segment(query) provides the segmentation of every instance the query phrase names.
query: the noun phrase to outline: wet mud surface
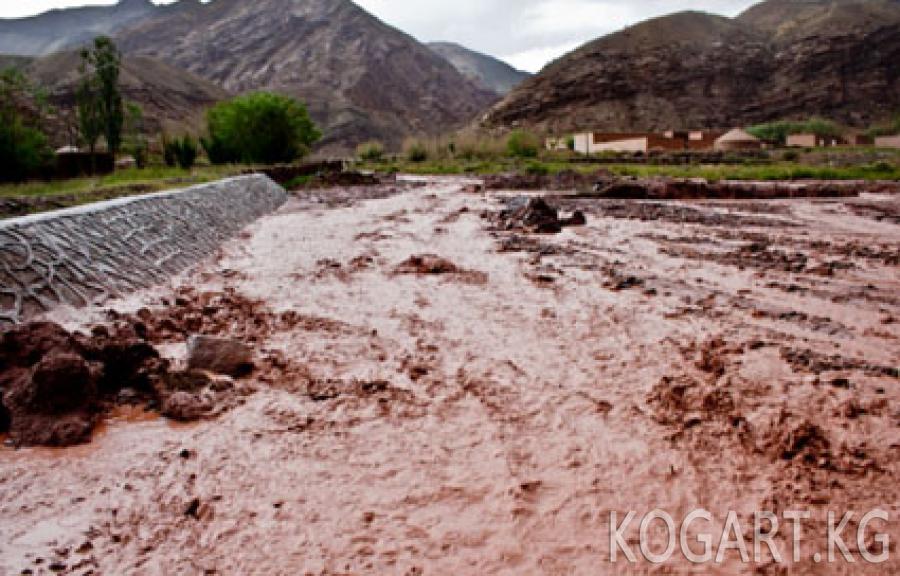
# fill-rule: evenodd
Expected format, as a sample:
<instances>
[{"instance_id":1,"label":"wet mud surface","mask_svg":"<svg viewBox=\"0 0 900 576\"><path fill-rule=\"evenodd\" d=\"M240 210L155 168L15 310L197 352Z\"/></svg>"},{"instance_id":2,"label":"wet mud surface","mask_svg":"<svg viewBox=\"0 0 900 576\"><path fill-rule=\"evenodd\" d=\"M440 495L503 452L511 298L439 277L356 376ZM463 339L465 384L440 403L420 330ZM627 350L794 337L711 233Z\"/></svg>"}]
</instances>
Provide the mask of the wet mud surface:
<instances>
[{"instance_id":1,"label":"wet mud surface","mask_svg":"<svg viewBox=\"0 0 900 576\"><path fill-rule=\"evenodd\" d=\"M471 182L437 179L415 189L393 186L301 192L278 212L255 223L203 265L161 287L91 310L61 310L48 317L68 330L130 330L176 372L183 366L187 339L194 334L233 339L253 349L254 370L242 378L200 383L210 395L198 394L188 376L178 382L203 402L203 417L193 423L161 416L166 405L117 403L88 413L95 424L91 443L64 449L30 448L0 450L0 574L586 574L652 573L751 574L893 573L900 569L895 549L889 564L819 565L811 557L827 545L824 512L883 508L895 519L900 495L900 278L897 197L653 203L546 196L563 219L580 210L585 222L546 230L508 224L519 193L477 190ZM735 552L722 565L692 565L677 554L666 566L609 564L609 513L663 509L679 520L698 507L711 511L716 535L730 510L751 534L754 511L809 510L802 560L785 564L742 564ZM76 357L47 358L91 383ZM782 529L777 541L790 552L791 534ZM894 543L900 538L893 522L884 528ZM57 399L70 414L84 408ZM626 535L636 543L636 523Z\"/></svg>"}]
</instances>

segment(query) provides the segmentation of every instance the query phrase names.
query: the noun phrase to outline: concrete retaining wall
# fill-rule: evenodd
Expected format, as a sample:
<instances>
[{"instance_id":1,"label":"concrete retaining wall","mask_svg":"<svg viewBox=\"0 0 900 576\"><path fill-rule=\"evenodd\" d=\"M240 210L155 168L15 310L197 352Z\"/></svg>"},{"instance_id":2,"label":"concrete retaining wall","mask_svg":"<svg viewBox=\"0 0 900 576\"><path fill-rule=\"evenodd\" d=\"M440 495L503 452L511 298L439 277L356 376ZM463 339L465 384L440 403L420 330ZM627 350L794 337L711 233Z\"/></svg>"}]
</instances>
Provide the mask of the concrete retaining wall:
<instances>
[{"instance_id":1,"label":"concrete retaining wall","mask_svg":"<svg viewBox=\"0 0 900 576\"><path fill-rule=\"evenodd\" d=\"M26 217L0 221L0 329L24 321L34 315L63 303L78 306L89 304L100 298L119 295L162 282L212 253L224 241L261 216L275 210L286 201L286 191L265 175L247 175L185 189L126 198Z\"/></svg>"}]
</instances>

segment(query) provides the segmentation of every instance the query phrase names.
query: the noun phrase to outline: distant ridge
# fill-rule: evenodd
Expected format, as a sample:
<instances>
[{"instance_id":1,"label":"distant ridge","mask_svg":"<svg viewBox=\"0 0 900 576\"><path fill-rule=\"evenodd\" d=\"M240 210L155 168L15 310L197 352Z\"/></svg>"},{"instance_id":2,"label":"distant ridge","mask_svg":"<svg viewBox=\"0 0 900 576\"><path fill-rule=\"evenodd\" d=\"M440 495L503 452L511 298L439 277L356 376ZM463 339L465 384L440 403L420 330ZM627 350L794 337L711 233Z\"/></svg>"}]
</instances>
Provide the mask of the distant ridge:
<instances>
[{"instance_id":1,"label":"distant ridge","mask_svg":"<svg viewBox=\"0 0 900 576\"><path fill-rule=\"evenodd\" d=\"M0 54L30 56L42 56L72 48L88 42L98 35L110 35L126 26L149 16L159 9L149 0L121 0L119 4L112 6L95 6L54 10L31 17L12 19L0 19Z\"/></svg>"},{"instance_id":2,"label":"distant ridge","mask_svg":"<svg viewBox=\"0 0 900 576\"><path fill-rule=\"evenodd\" d=\"M479 126L492 129L522 126L555 133L586 129L619 131L733 127L782 118L826 117L854 126L867 126L900 110L900 0L767 0L734 19L696 12L685 12L651 20L588 43L546 67L540 74L524 82L481 118Z\"/></svg>"},{"instance_id":3,"label":"distant ridge","mask_svg":"<svg viewBox=\"0 0 900 576\"><path fill-rule=\"evenodd\" d=\"M473 51L458 44L446 42L428 43L429 48L446 59L458 69L463 75L484 88L502 96L506 94L523 81L531 76L531 74L518 70L496 58Z\"/></svg>"}]
</instances>

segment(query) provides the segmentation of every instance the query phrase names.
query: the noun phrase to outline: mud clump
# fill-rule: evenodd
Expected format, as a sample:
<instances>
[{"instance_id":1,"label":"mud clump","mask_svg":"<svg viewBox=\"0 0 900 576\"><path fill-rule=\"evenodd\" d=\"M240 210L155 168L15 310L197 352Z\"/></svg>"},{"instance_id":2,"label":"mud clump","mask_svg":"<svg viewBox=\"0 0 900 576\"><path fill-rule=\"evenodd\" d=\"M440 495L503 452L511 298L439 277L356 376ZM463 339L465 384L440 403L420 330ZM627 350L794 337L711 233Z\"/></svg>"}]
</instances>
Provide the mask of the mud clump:
<instances>
[{"instance_id":1,"label":"mud clump","mask_svg":"<svg viewBox=\"0 0 900 576\"><path fill-rule=\"evenodd\" d=\"M111 335L104 329L97 329L93 335L70 334L58 325L50 323L32 323L0 336L0 362L4 367L0 382L10 438L15 445L67 446L87 441L105 405L124 388L132 388L147 396L154 396L154 386L160 374L168 370L168 363L160 358L155 350L132 334Z\"/></svg>"},{"instance_id":2,"label":"mud clump","mask_svg":"<svg viewBox=\"0 0 900 576\"><path fill-rule=\"evenodd\" d=\"M536 172L528 172L524 173L516 172L487 176L484 180L484 190L545 190L556 191L589 190L599 180L605 180L611 177L609 173L601 170L592 174L585 174L571 170L564 170L554 174L544 174Z\"/></svg>"},{"instance_id":3,"label":"mud clump","mask_svg":"<svg viewBox=\"0 0 900 576\"><path fill-rule=\"evenodd\" d=\"M0 414L0 431L8 432L11 443L17 446L44 446L63 447L88 442L95 426L105 412L117 404L144 404L149 409L161 409L164 415L180 420L194 420L210 414L217 406L228 402L233 385L230 381L216 382L203 372L192 370L181 372L171 370L170 365L146 339L149 330L146 325L123 322L116 326L95 326L89 335L68 332L60 326L52 323L34 323L21 326L0 336L0 396L2 403ZM224 341L221 347L208 347L205 366L226 373L242 374L252 369L252 350L232 341Z\"/></svg>"},{"instance_id":4,"label":"mud clump","mask_svg":"<svg viewBox=\"0 0 900 576\"><path fill-rule=\"evenodd\" d=\"M488 219L493 221L494 225L500 230L507 231L517 231L540 234L555 234L561 232L563 228L571 226L582 226L586 224L586 218L583 212L577 210L568 218L560 218L558 209L548 204L545 199L520 196L509 200L506 208L497 213L487 215Z\"/></svg>"},{"instance_id":5,"label":"mud clump","mask_svg":"<svg viewBox=\"0 0 900 576\"><path fill-rule=\"evenodd\" d=\"M393 272L396 275L437 276L445 276L461 282L476 285L485 285L488 280L488 275L483 272L465 269L442 257L432 254L424 254L420 255L413 255L394 267Z\"/></svg>"},{"instance_id":6,"label":"mud clump","mask_svg":"<svg viewBox=\"0 0 900 576\"><path fill-rule=\"evenodd\" d=\"M858 197L861 191L872 191L873 186L859 182L833 182L819 181L797 182L774 182L728 181L710 182L701 178L624 178L622 179L601 179L596 182L590 195L597 198L640 200L691 200L702 199L759 200L797 198L803 197L814 198L835 198Z\"/></svg>"},{"instance_id":7,"label":"mud clump","mask_svg":"<svg viewBox=\"0 0 900 576\"><path fill-rule=\"evenodd\" d=\"M400 274L435 275L459 273L461 269L452 262L439 256L431 254L413 255L395 267L395 273Z\"/></svg>"},{"instance_id":8,"label":"mud clump","mask_svg":"<svg viewBox=\"0 0 900 576\"><path fill-rule=\"evenodd\" d=\"M74 353L62 351L51 351L29 371L21 374L12 384L4 400L11 412L10 435L14 442L31 445L64 446L82 442L88 439L96 421L98 409L97 385L98 367L90 365L84 358Z\"/></svg>"},{"instance_id":9,"label":"mud clump","mask_svg":"<svg viewBox=\"0 0 900 576\"><path fill-rule=\"evenodd\" d=\"M781 427L781 431L776 436L771 443L771 448L774 454L784 460L789 461L799 458L809 464L826 465L831 459L831 444L822 428L808 421L804 421L793 427Z\"/></svg>"}]
</instances>

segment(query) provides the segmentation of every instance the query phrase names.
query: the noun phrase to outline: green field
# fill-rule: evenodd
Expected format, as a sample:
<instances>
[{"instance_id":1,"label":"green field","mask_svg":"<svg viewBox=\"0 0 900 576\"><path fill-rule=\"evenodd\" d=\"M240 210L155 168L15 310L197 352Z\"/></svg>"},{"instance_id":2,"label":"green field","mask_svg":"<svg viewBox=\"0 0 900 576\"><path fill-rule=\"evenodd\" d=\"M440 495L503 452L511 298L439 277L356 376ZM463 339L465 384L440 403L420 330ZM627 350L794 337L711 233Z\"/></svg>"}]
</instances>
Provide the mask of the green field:
<instances>
[{"instance_id":1,"label":"green field","mask_svg":"<svg viewBox=\"0 0 900 576\"><path fill-rule=\"evenodd\" d=\"M458 174L485 175L516 171L552 174L567 170L589 173L605 170L617 176L651 177L660 176L679 178L703 178L710 181L727 180L799 180L810 179L833 180L900 180L900 162L879 162L850 166L824 166L789 162L694 165L615 164L533 160L527 161L507 160L475 161L447 160L418 162L400 161L358 164L359 169L388 173L454 175Z\"/></svg>"}]
</instances>

